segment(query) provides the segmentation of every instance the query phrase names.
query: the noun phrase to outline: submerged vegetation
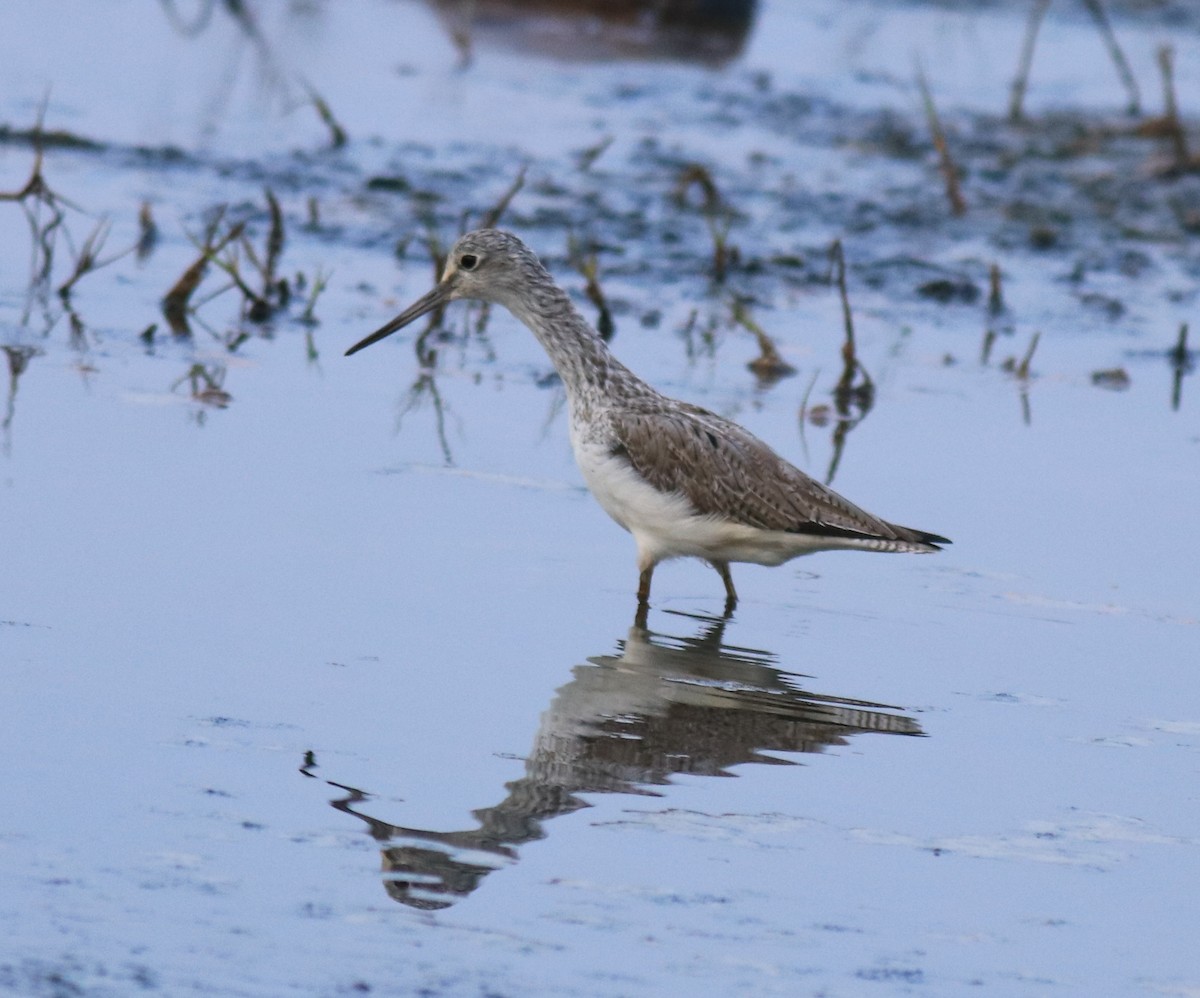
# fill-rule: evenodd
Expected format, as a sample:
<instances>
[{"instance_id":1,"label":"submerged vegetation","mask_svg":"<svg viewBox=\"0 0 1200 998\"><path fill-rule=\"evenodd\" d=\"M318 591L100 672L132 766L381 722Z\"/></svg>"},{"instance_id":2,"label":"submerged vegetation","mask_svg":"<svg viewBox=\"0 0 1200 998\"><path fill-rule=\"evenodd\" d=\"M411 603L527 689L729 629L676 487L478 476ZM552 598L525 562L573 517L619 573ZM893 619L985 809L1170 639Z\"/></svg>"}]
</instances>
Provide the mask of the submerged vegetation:
<instances>
[{"instance_id":1,"label":"submerged vegetation","mask_svg":"<svg viewBox=\"0 0 1200 998\"><path fill-rule=\"evenodd\" d=\"M1194 990L1193 924L1167 916L1191 902L1195 811L1176 791L1192 775L1200 728L1182 696L1193 672L1197 362L1200 16L1174 0L664 1L622 21L612 0L541 2L434 0L206 0L125 6L51 0L54 33L14 31L12 85L0 105L0 482L9 537L2 549L7 751L16 777L3 846L13 956L0 960L2 994L798 994L926 985L935 992ZM456 301L350 363L341 355L437 282L458 234L484 224L517 231L623 361L661 390L737 421L820 479L901 522L929 522L961 542L940 559L814 559L748 580L737 616L712 616L712 586L688 586L686 564L632 620L626 543L585 496L566 441L565 392L539 344L501 308ZM679 7L745 15L720 29L663 20Z\"/></svg>"},{"instance_id":2,"label":"submerged vegetation","mask_svg":"<svg viewBox=\"0 0 1200 998\"><path fill-rule=\"evenodd\" d=\"M1040 0L1030 10L1004 117L939 110L936 77L918 63L914 77L925 127L889 112L862 112L781 91L768 76L735 77L694 95L700 121L730 117L818 146L854 145L860 165L906 177L881 196L869 189L832 198L797 179L778 157L752 151L748 167L683 155L654 132L622 134L612 129L565 162L528 150L460 149L449 163L413 137L395 150L382 174L356 165L354 143L327 100L302 76L297 85L329 131L328 160L305 151L259 163L229 163L171 147L133 149L45 125L45 106L32 127L0 126L0 145L31 150L28 177L0 199L24 215L30 235L30 270L18 327L24 344L48 342L63 323L75 348L92 338L83 291L98 271L152 293L156 281L165 328L178 340L200 335L231 353L251 339L294 328L310 361L318 357L319 302L330 290L340 247L391 235L403 264L422 246L438 276L448 243L468 227L509 224L534 240L553 266L570 265L605 339L617 335L618 316L643 311L642 327L657 328L665 316L655 286L681 287L686 306L668 308L666 320L687 342L699 322L714 352L728 332L749 331L760 352L747 366L764 389L797 369L792 336L768 335L763 315L789 298L831 285L840 300L843 319L842 353L813 360L841 374L827 387L841 437L873 408L876 390L855 337L847 283L858 280L900 302L914 294L953 309L973 306L985 279L989 289L980 359L988 365L998 341L1016 334L1022 316L1001 297L1000 275L1047 255L1067 274L1080 301L1119 317L1127 310L1117 286L1088 291L1089 276L1125 271L1134 282L1153 258L1195 275L1196 263L1179 242L1199 229L1197 163L1176 91L1174 48L1165 42L1156 54L1163 95L1162 113L1146 116L1136 73L1100 0L1085 3L1129 100L1120 114L1031 114L1026 103L1037 82L1039 32L1052 5ZM57 158L100 158L116 171L130 167L195 179L253 174L261 185L254 199L235 181L229 203L195 202L185 183L178 203L91 204L86 189L64 191L51 179ZM448 330L438 309L418 336L419 386L434 379L440 361L431 341L464 336L470 325ZM106 336L155 350L159 327L149 314L128 310L128 327L106 330ZM1026 420L1035 331L1022 355L1000 364L1019 380ZM942 246L933 259L910 259L901 246L916 232L937 233ZM179 246L181 235L193 248L192 260L166 281L164 245ZM970 257L956 259L955 244L983 239L992 250L985 277ZM273 44L248 9L235 17L264 54ZM1191 355L1180 345L1171 405L1179 406ZM825 275L816 232L836 231ZM287 245L307 261L296 271L283 270ZM474 336L486 329L487 309L474 312ZM199 23L176 26L192 38L207 28ZM904 282L920 266L939 276ZM940 174L944 201L939 207L933 189ZM114 231L129 242L109 252Z\"/></svg>"}]
</instances>

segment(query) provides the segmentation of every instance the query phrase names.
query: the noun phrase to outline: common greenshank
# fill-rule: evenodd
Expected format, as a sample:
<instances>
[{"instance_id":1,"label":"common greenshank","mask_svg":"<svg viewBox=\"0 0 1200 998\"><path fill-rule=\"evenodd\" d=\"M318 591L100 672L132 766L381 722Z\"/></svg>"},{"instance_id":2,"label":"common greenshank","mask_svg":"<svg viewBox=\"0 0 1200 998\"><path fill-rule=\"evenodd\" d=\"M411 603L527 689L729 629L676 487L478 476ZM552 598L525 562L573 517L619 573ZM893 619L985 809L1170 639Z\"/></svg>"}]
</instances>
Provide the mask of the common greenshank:
<instances>
[{"instance_id":1,"label":"common greenshank","mask_svg":"<svg viewBox=\"0 0 1200 998\"><path fill-rule=\"evenodd\" d=\"M939 535L893 524L864 511L800 471L739 425L700 407L662 395L622 365L529 248L512 233L483 228L463 235L451 249L440 282L401 314L345 352L351 355L455 299L471 299L503 305L530 329L546 351L564 385L568 402L571 446L587 486L605 511L635 538L638 556L640 605L648 604L653 569L664 559L694 556L712 565L724 583L729 611L738 599L728 565L734 561L776 566L804 554L833 549L927 553L950 541Z\"/></svg>"}]
</instances>

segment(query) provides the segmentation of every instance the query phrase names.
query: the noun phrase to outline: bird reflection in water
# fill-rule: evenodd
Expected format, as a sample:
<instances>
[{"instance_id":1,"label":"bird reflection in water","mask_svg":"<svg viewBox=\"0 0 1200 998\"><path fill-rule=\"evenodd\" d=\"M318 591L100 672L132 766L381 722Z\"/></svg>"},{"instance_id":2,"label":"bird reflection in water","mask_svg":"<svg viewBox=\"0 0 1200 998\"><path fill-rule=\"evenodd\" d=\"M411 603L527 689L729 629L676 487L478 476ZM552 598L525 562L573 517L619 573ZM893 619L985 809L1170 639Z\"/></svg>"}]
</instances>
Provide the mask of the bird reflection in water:
<instances>
[{"instance_id":1,"label":"bird reflection in water","mask_svg":"<svg viewBox=\"0 0 1200 998\"><path fill-rule=\"evenodd\" d=\"M479 43L573 61L638 60L672 60L720 67L740 55L755 17L758 0L429 0L466 64Z\"/></svg>"},{"instance_id":2,"label":"bird reflection in water","mask_svg":"<svg viewBox=\"0 0 1200 998\"><path fill-rule=\"evenodd\" d=\"M647 630L643 611L615 655L597 656L574 668L571 681L559 689L543 717L522 777L506 785L509 795L498 804L474 811L477 827L447 832L398 826L372 817L359 807L371 799L367 793L329 781L346 794L330 802L338 810L362 820L381 847L384 885L392 899L419 909L444 909L477 889L488 874L517 859L520 845L545 837L544 821L590 806L579 794L618 793L658 796L652 788L668 784L673 774L728 776L730 767L746 763L791 764L765 752L816 753L865 731L921 736L918 722L885 705L806 691L797 684L801 677L778 670L772 653L724 644L726 618L696 617L702 625L694 637L676 637ZM310 753L301 772L313 777L316 761Z\"/></svg>"}]
</instances>

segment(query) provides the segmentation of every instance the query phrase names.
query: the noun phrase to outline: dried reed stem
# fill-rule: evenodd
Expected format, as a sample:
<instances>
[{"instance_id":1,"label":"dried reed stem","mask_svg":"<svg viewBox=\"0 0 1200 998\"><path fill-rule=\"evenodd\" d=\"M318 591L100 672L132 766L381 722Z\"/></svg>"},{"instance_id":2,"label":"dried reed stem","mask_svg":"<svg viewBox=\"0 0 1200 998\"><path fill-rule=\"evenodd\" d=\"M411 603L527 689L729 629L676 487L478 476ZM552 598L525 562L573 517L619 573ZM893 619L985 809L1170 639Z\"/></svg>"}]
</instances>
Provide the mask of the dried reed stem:
<instances>
[{"instance_id":1,"label":"dried reed stem","mask_svg":"<svg viewBox=\"0 0 1200 998\"><path fill-rule=\"evenodd\" d=\"M1171 45L1162 45L1157 51L1157 59L1163 79L1164 97L1164 123L1171 142L1176 166L1180 169L1187 169L1191 160L1183 125L1179 115L1174 82L1174 51Z\"/></svg>"},{"instance_id":2,"label":"dried reed stem","mask_svg":"<svg viewBox=\"0 0 1200 998\"><path fill-rule=\"evenodd\" d=\"M1023 120L1023 101L1027 86L1036 40L1041 24L1052 0L1035 0L1028 19L1017 73L1011 87L1009 109L1009 120L1015 123Z\"/></svg>"},{"instance_id":3,"label":"dried reed stem","mask_svg":"<svg viewBox=\"0 0 1200 998\"><path fill-rule=\"evenodd\" d=\"M494 206L483 216L479 228L496 228L515 195L524 187L528 164L521 165L515 178Z\"/></svg>"},{"instance_id":4,"label":"dried reed stem","mask_svg":"<svg viewBox=\"0 0 1200 998\"><path fill-rule=\"evenodd\" d=\"M924 108L931 132L934 145L938 155L939 168L944 180L946 195L952 214L959 216L965 214L967 206L960 189L958 171L950 152L946 137L922 68L918 63L916 74Z\"/></svg>"},{"instance_id":5,"label":"dried reed stem","mask_svg":"<svg viewBox=\"0 0 1200 998\"><path fill-rule=\"evenodd\" d=\"M1118 42L1108 17L1100 0L1082 0L1100 31L1129 98L1128 113L1134 115L1140 115L1140 92L1128 62Z\"/></svg>"}]
</instances>

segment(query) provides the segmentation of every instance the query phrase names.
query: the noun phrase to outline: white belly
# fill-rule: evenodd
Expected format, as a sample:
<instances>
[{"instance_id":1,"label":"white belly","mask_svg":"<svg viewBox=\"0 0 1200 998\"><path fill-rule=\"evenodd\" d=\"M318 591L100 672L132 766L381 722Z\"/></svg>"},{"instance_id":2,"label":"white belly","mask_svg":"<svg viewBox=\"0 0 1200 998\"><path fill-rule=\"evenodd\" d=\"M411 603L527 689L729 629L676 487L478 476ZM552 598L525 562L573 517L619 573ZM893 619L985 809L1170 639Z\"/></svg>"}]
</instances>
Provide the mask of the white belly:
<instances>
[{"instance_id":1,"label":"white belly","mask_svg":"<svg viewBox=\"0 0 1200 998\"><path fill-rule=\"evenodd\" d=\"M625 459L612 456L604 446L576 439L574 448L576 458L588 488L607 513L619 524L632 533L638 545L639 567L646 568L662 560L678 557L696 557L711 561L742 562L776 565L812 551L844 546L844 542L778 531L768 531L732 522L716 516L696 515L685 496L660 492L640 478Z\"/></svg>"}]
</instances>

